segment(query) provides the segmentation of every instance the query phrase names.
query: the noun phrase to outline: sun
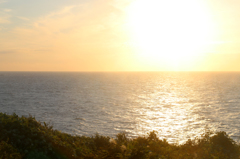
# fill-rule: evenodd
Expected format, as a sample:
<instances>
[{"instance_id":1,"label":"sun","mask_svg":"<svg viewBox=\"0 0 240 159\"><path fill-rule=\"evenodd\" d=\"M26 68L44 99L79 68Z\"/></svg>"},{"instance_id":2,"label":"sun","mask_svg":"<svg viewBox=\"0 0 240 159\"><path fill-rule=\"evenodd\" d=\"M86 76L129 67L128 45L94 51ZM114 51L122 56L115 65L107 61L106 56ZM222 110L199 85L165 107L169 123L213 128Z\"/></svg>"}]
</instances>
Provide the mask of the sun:
<instances>
[{"instance_id":1,"label":"sun","mask_svg":"<svg viewBox=\"0 0 240 159\"><path fill-rule=\"evenodd\" d=\"M168 65L169 69L176 69L180 70L197 60L199 56L207 45L214 33L213 24L207 11L203 4L196 0L167 0L169 1L161 0L134 0L128 9L128 22L131 32L133 42L136 43L138 50L138 58L144 59L152 63L164 62Z\"/></svg>"}]
</instances>

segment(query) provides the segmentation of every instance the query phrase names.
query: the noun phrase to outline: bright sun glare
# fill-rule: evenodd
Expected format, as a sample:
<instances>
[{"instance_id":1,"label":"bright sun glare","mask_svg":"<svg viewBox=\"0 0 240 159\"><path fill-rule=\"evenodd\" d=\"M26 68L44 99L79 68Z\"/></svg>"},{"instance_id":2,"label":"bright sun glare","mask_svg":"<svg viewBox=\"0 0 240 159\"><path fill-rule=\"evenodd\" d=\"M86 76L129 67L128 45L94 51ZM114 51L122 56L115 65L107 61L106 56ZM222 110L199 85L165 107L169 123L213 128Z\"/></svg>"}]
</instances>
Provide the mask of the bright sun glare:
<instances>
[{"instance_id":1,"label":"bright sun glare","mask_svg":"<svg viewBox=\"0 0 240 159\"><path fill-rule=\"evenodd\" d=\"M207 11L199 1L195 0L148 0L150 1L142 0L135 0L130 6L128 11L129 24L133 38L133 42L137 44L137 48L139 49L138 57L153 63L164 61L169 65L170 69L179 69L191 61L194 62L201 53L201 51L210 39L212 35L213 31L213 26Z\"/></svg>"}]
</instances>

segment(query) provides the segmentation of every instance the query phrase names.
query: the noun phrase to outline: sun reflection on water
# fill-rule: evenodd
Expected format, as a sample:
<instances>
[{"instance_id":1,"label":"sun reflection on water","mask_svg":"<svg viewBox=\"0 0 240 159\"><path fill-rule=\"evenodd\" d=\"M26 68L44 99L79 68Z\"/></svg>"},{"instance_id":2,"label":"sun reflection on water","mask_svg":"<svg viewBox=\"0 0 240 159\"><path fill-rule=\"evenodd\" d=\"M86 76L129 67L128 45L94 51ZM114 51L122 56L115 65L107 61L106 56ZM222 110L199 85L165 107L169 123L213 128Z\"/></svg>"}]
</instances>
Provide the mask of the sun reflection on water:
<instances>
[{"instance_id":1,"label":"sun reflection on water","mask_svg":"<svg viewBox=\"0 0 240 159\"><path fill-rule=\"evenodd\" d=\"M207 126L207 120L201 120L201 117L194 112L196 111L194 107L196 103L191 103L187 96L189 90L186 89L184 93L182 88L180 92L178 89L173 90L165 92L160 92L156 91L149 94L145 94L138 97L145 100L140 100L137 102L141 102L142 108L137 107L132 110L140 115L135 120L136 124L134 130L129 131L137 136L140 135L146 135L149 131L154 131L158 132L158 135L161 139L166 138L169 142L173 143L177 142L181 144L190 138L195 138L193 137L199 136L205 131L206 127L202 127L202 125ZM207 127L210 128L211 126ZM163 88L158 89L164 89Z\"/></svg>"},{"instance_id":2,"label":"sun reflection on water","mask_svg":"<svg viewBox=\"0 0 240 159\"><path fill-rule=\"evenodd\" d=\"M85 135L90 136L96 133L107 136L114 137L119 133L126 132L129 137L137 137L140 135L146 135L151 131L155 130L160 138L166 138L169 142L176 143L184 143L187 139L196 137L204 133L206 127L211 130L224 131L232 138L237 141L240 137L240 126L239 122L240 116L240 73L194 73L160 72L158 73L96 73L50 74L9 74L0 79L0 83L4 83L1 96L2 101L0 111L10 114L15 112L19 115L26 115L30 114L35 115L37 120L48 122L52 121L54 127L59 130L75 135Z\"/></svg>"}]
</instances>

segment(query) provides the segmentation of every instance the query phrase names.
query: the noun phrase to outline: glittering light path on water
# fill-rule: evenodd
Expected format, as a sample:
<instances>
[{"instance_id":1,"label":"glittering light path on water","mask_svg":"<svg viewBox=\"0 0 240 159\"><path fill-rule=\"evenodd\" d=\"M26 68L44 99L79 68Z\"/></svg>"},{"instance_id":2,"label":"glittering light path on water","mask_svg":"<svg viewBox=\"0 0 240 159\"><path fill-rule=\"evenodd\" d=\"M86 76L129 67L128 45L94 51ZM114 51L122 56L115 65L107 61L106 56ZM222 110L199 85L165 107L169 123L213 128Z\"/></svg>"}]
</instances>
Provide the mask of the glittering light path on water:
<instances>
[{"instance_id":1,"label":"glittering light path on water","mask_svg":"<svg viewBox=\"0 0 240 159\"><path fill-rule=\"evenodd\" d=\"M239 121L240 117L240 73L183 73L171 72L149 73L6 73L1 73L0 84L0 111L10 114L14 112L19 115L26 115L31 114L41 121L50 122L55 128L67 133L78 135L93 135L97 132L102 135L108 135L113 137L120 132L125 132L131 137L135 137L140 135L144 135L153 130L157 131L160 138L165 138L170 142L177 142L182 143L188 139L198 136L204 132L206 128L215 131L226 131L233 139L237 140L240 136L240 125Z\"/></svg>"}]
</instances>

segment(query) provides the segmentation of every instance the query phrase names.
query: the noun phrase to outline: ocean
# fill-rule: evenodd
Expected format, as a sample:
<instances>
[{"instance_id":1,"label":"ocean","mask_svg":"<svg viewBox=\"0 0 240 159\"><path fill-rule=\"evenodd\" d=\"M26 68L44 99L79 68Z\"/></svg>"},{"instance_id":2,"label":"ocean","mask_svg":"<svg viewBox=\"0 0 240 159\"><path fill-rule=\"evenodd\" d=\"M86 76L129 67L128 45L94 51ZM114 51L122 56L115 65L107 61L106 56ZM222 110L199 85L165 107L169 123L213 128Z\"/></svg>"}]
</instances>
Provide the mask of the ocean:
<instances>
[{"instance_id":1,"label":"ocean","mask_svg":"<svg viewBox=\"0 0 240 159\"><path fill-rule=\"evenodd\" d=\"M124 132L130 137L143 136L153 130L158 133L159 138L166 138L169 142L176 143L182 143L191 138L199 136L207 130L218 131L225 131L237 142L240 138L240 72L117 72L86 72L70 72L0 72L0 112L10 114L15 113L20 116L25 116L32 115L39 121L49 123L54 128L73 135L84 135L91 136L97 133L101 135L107 135L111 137L115 137L117 133Z\"/></svg>"}]
</instances>

